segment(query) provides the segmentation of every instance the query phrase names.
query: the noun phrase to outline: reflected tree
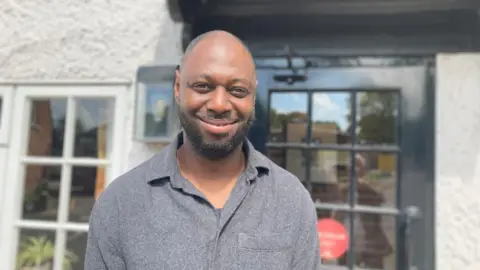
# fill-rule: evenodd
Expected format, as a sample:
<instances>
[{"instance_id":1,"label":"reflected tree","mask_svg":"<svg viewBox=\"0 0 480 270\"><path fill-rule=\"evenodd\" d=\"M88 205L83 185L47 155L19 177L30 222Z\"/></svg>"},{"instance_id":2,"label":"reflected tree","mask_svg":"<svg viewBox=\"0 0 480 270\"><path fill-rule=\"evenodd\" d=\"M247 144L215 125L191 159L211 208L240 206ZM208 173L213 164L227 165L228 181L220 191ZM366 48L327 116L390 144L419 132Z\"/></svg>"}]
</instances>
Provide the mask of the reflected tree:
<instances>
[{"instance_id":1,"label":"reflected tree","mask_svg":"<svg viewBox=\"0 0 480 270\"><path fill-rule=\"evenodd\" d=\"M398 103L397 95L391 92L366 92L358 94L357 113L357 141L359 142L381 144L391 144L396 142L396 122ZM352 116L350 113L347 117L350 123L352 123Z\"/></svg>"}]
</instances>

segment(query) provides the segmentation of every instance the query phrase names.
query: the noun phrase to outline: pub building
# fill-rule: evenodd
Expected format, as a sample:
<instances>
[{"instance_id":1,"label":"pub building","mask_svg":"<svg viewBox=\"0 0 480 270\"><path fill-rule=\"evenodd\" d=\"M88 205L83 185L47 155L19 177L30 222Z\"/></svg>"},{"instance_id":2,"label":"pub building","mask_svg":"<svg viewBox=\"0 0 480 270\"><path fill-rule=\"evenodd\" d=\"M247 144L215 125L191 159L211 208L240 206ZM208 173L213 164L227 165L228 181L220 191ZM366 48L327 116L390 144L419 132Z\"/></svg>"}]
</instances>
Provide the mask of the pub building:
<instances>
[{"instance_id":1,"label":"pub building","mask_svg":"<svg viewBox=\"0 0 480 270\"><path fill-rule=\"evenodd\" d=\"M258 77L256 120L248 135L253 145L277 164L296 175L310 193L317 209L321 256L326 269L445 270L479 270L480 251L476 247L480 237L480 215L477 191L480 187L480 106L480 2L472 0L344 0L275 0L125 0L110 2L38 2L38 8L8 4L0 6L5 18L4 38L0 42L0 207L0 269L29 269L34 258L39 258L41 269L82 269L90 211L96 198L115 177L143 162L168 143L180 130L172 89L174 72L188 43L198 35L210 30L220 29L232 32L243 40L254 56ZM51 248L51 254L34 254L39 248Z\"/></svg>"}]
</instances>

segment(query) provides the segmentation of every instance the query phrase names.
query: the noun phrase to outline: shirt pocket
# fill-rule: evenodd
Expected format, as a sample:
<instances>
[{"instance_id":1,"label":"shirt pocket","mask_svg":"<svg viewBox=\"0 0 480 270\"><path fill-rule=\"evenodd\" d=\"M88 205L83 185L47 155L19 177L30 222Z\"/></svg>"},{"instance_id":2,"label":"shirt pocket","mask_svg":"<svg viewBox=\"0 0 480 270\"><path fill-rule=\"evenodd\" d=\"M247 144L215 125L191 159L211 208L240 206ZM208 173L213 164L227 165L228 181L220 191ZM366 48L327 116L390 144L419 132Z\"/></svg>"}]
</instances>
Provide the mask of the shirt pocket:
<instances>
[{"instance_id":1,"label":"shirt pocket","mask_svg":"<svg viewBox=\"0 0 480 270\"><path fill-rule=\"evenodd\" d=\"M292 250L294 239L292 235L287 233L263 233L259 234L239 233L238 238L238 258L240 269L257 270L270 270L268 269L277 270L290 269L290 265L292 258Z\"/></svg>"}]
</instances>

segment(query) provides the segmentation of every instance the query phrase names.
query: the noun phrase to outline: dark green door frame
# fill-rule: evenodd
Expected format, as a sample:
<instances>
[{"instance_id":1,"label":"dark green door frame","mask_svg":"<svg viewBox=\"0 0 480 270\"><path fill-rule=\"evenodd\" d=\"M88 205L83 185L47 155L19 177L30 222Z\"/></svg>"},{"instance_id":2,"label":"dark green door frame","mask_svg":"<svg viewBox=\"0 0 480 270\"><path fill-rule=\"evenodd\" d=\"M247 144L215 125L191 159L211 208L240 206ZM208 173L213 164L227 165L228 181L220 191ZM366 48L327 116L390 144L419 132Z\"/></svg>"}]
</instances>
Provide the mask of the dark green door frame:
<instances>
[{"instance_id":1,"label":"dark green door frame","mask_svg":"<svg viewBox=\"0 0 480 270\"><path fill-rule=\"evenodd\" d=\"M362 212L397 215L397 269L406 269L408 263L404 260L412 260L411 264L419 269L430 270L434 269L434 206L434 141L434 96L433 75L434 61L418 57L416 61L411 58L407 61L403 58L383 58L369 59L355 58L357 60L337 58L332 61L330 67L317 68L308 70L308 80L290 85L274 81L273 76L280 73L287 74L291 71L278 65L257 59L259 84L257 92L257 120L250 133L251 140L258 149L265 152L267 147L284 147L284 145L267 142L270 91L356 91L398 90L400 95L399 147L344 145L340 146L316 144L292 144L285 147L301 149L320 149L363 151L376 151L399 152L398 167L397 207L392 209L357 206L353 209L347 205L342 206L321 204L317 207L341 210L349 212ZM417 207L421 215L419 220L414 220L408 231L404 230L405 223L403 212L411 206ZM404 242L407 233L410 233L409 242Z\"/></svg>"}]
</instances>

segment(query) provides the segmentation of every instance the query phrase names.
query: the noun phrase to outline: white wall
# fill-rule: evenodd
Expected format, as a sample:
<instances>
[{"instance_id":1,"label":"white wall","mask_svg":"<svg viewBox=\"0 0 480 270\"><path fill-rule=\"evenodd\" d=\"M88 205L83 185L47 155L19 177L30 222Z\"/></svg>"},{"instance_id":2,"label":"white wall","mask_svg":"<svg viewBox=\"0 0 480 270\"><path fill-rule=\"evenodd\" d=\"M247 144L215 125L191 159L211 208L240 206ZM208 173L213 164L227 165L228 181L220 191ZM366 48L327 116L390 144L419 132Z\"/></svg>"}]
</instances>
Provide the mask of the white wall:
<instances>
[{"instance_id":1,"label":"white wall","mask_svg":"<svg viewBox=\"0 0 480 270\"><path fill-rule=\"evenodd\" d=\"M437 57L436 120L436 207L436 258L437 270L480 270L480 54L442 54Z\"/></svg>"},{"instance_id":2,"label":"white wall","mask_svg":"<svg viewBox=\"0 0 480 270\"><path fill-rule=\"evenodd\" d=\"M147 64L177 64L181 56L181 35L182 25L172 21L168 14L167 0L124 0L118 1L96 0L85 1L71 0L0 0L0 80L133 80L137 66ZM125 169L132 167L152 155L153 151L144 145L132 142L133 96L132 92L127 120L129 140L125 141Z\"/></svg>"}]
</instances>

